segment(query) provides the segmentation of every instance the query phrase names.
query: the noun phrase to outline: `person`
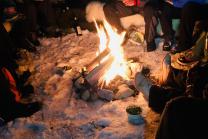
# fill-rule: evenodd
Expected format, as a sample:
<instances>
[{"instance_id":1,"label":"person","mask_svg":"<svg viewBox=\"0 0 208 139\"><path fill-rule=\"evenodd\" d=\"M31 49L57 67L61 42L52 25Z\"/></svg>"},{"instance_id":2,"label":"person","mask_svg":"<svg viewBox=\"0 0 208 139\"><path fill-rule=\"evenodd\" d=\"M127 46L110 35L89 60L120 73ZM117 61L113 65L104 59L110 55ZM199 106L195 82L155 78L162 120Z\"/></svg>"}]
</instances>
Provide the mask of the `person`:
<instances>
[{"instance_id":1,"label":"person","mask_svg":"<svg viewBox=\"0 0 208 139\"><path fill-rule=\"evenodd\" d=\"M122 0L124 1L120 2L115 1L109 4L106 4L103 9L107 19L110 23L120 30L124 30L120 22L120 18L126 16L138 13L142 14L144 16L145 24L145 33L144 37L146 41L147 45L147 53L156 49L155 39L158 35L157 34L157 29L156 29L159 22L158 19L159 17L161 23L165 41L163 46L164 50L169 50L171 46L173 43L174 36L174 32L172 28L172 21L171 23L172 18L179 18L180 14L180 8L173 7L173 5L165 1L158 1L148 0L144 1L136 0Z\"/></svg>"},{"instance_id":2,"label":"person","mask_svg":"<svg viewBox=\"0 0 208 139\"><path fill-rule=\"evenodd\" d=\"M0 125L3 125L10 121L14 120L16 118L21 117L25 117L29 116L41 109L41 103L37 101L36 102L24 103L21 102L21 98L28 95L24 94L26 93L28 94L33 92L27 92L29 91L33 91L30 85L25 85L25 82L29 76L29 74L25 74L22 76L17 76L15 70L18 66L15 61L12 50L15 47L13 43L5 29L1 23L0 26L0 76L0 87L1 91L0 96Z\"/></svg>"},{"instance_id":3,"label":"person","mask_svg":"<svg viewBox=\"0 0 208 139\"><path fill-rule=\"evenodd\" d=\"M1 20L2 22L7 19L10 19L16 16L17 15L16 8L15 10L16 5L14 1L10 0L2 0L0 3L1 3L1 7L0 5L1 11Z\"/></svg>"},{"instance_id":4,"label":"person","mask_svg":"<svg viewBox=\"0 0 208 139\"><path fill-rule=\"evenodd\" d=\"M155 39L157 36L157 29L156 29L159 22L160 22L163 34L164 39L163 50L168 51L170 50L170 48L174 43L174 35L175 33L172 27L172 19L174 18L178 18L180 17L180 13L181 9L182 8L174 6L173 4L166 1L149 1L149 2L145 4L144 9L145 30L145 38L147 45L147 50L150 51L154 51L156 48Z\"/></svg>"},{"instance_id":5,"label":"person","mask_svg":"<svg viewBox=\"0 0 208 139\"><path fill-rule=\"evenodd\" d=\"M194 1L195 2L189 2L185 4L181 12L181 16L180 23L179 32L180 36L178 41L178 45L170 51L173 53L176 53L187 50L188 49L195 45L196 39L198 37L197 35L201 33L200 30L198 34L196 33L194 33L194 28L196 24L196 21L200 21L201 27L203 29L200 29L201 31L207 29L208 23L208 11L207 13L208 7L208 2L204 1L206 0L202 0L198 2ZM196 35L193 35L194 34Z\"/></svg>"},{"instance_id":6,"label":"person","mask_svg":"<svg viewBox=\"0 0 208 139\"><path fill-rule=\"evenodd\" d=\"M145 37L147 44L147 49L151 51L155 50L156 48L155 40L154 39L156 38L157 34L156 28L158 24L158 19L160 21L164 39L163 50L168 51L175 45L175 32L172 27L172 19L181 19L181 12L186 10L185 7L183 7L185 4L189 2L189 0L182 1L178 1L174 0L172 2L168 1L150 1L144 6L144 10L145 28ZM182 24L179 28L180 36L177 37L180 38L180 42L183 41L184 41L183 38L186 34L185 35L183 31L184 27ZM196 3L202 4L205 2L202 0L198 1L194 0L190 0L193 1Z\"/></svg>"},{"instance_id":7,"label":"person","mask_svg":"<svg viewBox=\"0 0 208 139\"><path fill-rule=\"evenodd\" d=\"M0 97L0 115L1 123L4 124L19 117L27 117L38 111L41 107L41 103L36 101L37 102L23 103L21 101L21 93L17 88L15 78L14 80L13 76L9 70L1 64L0 67L0 86L1 90Z\"/></svg>"},{"instance_id":8,"label":"person","mask_svg":"<svg viewBox=\"0 0 208 139\"><path fill-rule=\"evenodd\" d=\"M28 31L27 37L28 35L28 40L37 46L41 44L40 43L38 39L38 33L36 32L40 31L44 34L49 37L53 37L59 35L60 35L61 31L59 27L57 25L54 10L52 4L53 3L49 0L23 0L24 9L24 13L26 16L26 25L28 30L27 33Z\"/></svg>"},{"instance_id":9,"label":"person","mask_svg":"<svg viewBox=\"0 0 208 139\"><path fill-rule=\"evenodd\" d=\"M128 16L139 13L142 14L142 8L144 5L146 1L134 0L121 0L123 1L113 0L115 1L110 1L110 2L105 4L103 8L104 13L107 21L117 29L119 33L120 32L125 31L125 30L120 21L120 18Z\"/></svg>"},{"instance_id":10,"label":"person","mask_svg":"<svg viewBox=\"0 0 208 139\"><path fill-rule=\"evenodd\" d=\"M207 120L208 112L207 114L208 106L207 92L208 82L208 64L202 67L198 65L189 71L184 71L173 69L175 76L179 78L183 77L182 80L178 80L178 85L176 86L177 82L164 86L153 85L151 81L147 78L140 72L136 74L135 79L135 86L137 90L141 92L148 101L149 105L155 112L162 113L160 123L156 135L156 139L184 139L207 138L208 136L207 132L204 128L208 123L208 118Z\"/></svg>"},{"instance_id":11,"label":"person","mask_svg":"<svg viewBox=\"0 0 208 139\"><path fill-rule=\"evenodd\" d=\"M12 39L10 37L8 33L4 27L2 23L0 23L0 47L1 45L0 50L1 48L0 55L1 63L7 66L12 68L16 68L17 67L15 63L17 62L15 62L16 52L16 46L12 43Z\"/></svg>"},{"instance_id":12,"label":"person","mask_svg":"<svg viewBox=\"0 0 208 139\"><path fill-rule=\"evenodd\" d=\"M35 52L36 50L36 49L32 43L28 42L26 39L27 36L25 35L27 34L25 28L25 16L19 12L17 11L17 7L16 3L12 0L5 0L0 4L2 4L1 15L0 14L1 19L1 23L2 22L12 41L16 44L15 47L17 47L12 49L14 50L19 48L23 48L26 49L31 52Z\"/></svg>"}]
</instances>

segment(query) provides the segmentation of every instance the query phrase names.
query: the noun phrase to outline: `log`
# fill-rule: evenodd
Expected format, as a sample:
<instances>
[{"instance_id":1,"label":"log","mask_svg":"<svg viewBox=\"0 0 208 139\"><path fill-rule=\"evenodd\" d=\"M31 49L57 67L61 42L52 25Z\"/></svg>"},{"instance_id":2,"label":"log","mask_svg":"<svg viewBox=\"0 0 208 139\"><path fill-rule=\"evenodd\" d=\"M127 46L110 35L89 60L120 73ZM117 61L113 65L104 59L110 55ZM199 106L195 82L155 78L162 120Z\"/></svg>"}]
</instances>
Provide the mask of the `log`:
<instances>
[{"instance_id":1,"label":"log","mask_svg":"<svg viewBox=\"0 0 208 139\"><path fill-rule=\"evenodd\" d=\"M98 81L103 81L103 78L105 74L110 68L112 64L114 59L113 56L109 56L109 58L98 66L96 67L90 72L89 73L85 78L90 85L94 86L98 84L100 82Z\"/></svg>"},{"instance_id":2,"label":"log","mask_svg":"<svg viewBox=\"0 0 208 139\"><path fill-rule=\"evenodd\" d=\"M107 56L110 52L110 50L111 49L107 48L102 52L92 61L86 66L87 71L89 71L89 72L94 69L96 65L100 64L101 60Z\"/></svg>"}]
</instances>

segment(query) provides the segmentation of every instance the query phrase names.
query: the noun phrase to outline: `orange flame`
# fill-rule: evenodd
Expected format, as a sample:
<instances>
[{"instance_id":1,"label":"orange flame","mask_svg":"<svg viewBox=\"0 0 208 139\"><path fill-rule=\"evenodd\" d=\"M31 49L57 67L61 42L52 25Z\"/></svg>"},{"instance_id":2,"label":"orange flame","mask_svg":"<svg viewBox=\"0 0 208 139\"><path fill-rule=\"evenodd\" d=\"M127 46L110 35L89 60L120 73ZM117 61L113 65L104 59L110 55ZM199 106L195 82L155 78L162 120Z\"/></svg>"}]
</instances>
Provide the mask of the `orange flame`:
<instances>
[{"instance_id":1,"label":"orange flame","mask_svg":"<svg viewBox=\"0 0 208 139\"><path fill-rule=\"evenodd\" d=\"M124 51L122 46L121 46L126 32L121 32L123 33L118 34L116 29L111 26L108 22L104 20L103 25L104 26L97 26L99 25L95 22L96 27L98 35L100 39L99 52L101 52L106 48L108 47L110 49L110 53L109 55L113 56L114 61L113 62L109 70L105 73L104 78L104 82L105 80L106 84L109 84L111 80L112 80L118 75L119 75L125 79L127 80L129 79L127 74L128 68L127 62L124 57Z\"/></svg>"}]
</instances>

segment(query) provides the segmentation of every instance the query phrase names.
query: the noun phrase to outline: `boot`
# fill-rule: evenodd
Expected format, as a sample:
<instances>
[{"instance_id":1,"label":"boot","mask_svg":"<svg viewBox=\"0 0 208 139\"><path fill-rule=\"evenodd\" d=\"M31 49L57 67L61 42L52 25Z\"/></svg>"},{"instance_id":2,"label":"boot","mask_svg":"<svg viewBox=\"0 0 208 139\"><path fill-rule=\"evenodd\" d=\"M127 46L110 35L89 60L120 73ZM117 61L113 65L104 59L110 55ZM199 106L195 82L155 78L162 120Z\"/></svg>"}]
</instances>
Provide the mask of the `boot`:
<instances>
[{"instance_id":1,"label":"boot","mask_svg":"<svg viewBox=\"0 0 208 139\"><path fill-rule=\"evenodd\" d=\"M6 123L15 119L16 118L24 117L28 117L30 116L41 109L42 108L42 104L41 102L37 102L25 103L27 104L16 102L12 102L14 103L9 103L7 106L7 108L2 108L1 112L0 113L5 122Z\"/></svg>"},{"instance_id":2,"label":"boot","mask_svg":"<svg viewBox=\"0 0 208 139\"><path fill-rule=\"evenodd\" d=\"M142 72L138 72L137 74L136 72L135 78L135 82L134 80L135 84L135 88L139 91L142 92L146 100L150 99L149 98L149 93L150 89L153 84L150 80L143 75Z\"/></svg>"},{"instance_id":3,"label":"boot","mask_svg":"<svg viewBox=\"0 0 208 139\"><path fill-rule=\"evenodd\" d=\"M156 50L156 45L154 40L151 42L147 42L147 52L150 52Z\"/></svg>"}]
</instances>

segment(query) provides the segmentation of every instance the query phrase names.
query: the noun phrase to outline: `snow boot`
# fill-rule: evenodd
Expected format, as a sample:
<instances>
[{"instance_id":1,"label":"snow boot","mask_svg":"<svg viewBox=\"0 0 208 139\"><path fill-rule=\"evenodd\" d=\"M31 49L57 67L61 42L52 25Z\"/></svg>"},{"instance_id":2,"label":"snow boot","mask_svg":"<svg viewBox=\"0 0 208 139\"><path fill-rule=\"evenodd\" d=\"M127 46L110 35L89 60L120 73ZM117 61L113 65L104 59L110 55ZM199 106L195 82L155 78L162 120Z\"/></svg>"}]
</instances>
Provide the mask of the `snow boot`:
<instances>
[{"instance_id":1,"label":"snow boot","mask_svg":"<svg viewBox=\"0 0 208 139\"><path fill-rule=\"evenodd\" d=\"M14 102L14 103L7 104L7 108L2 108L1 113L2 118L5 120L5 124L6 123L15 119L16 118L24 117L28 117L32 115L36 112L40 110L42 107L42 103L40 102L33 102L25 104L25 103Z\"/></svg>"},{"instance_id":2,"label":"snow boot","mask_svg":"<svg viewBox=\"0 0 208 139\"><path fill-rule=\"evenodd\" d=\"M4 119L0 117L0 127L4 126L5 124L5 123Z\"/></svg>"},{"instance_id":3,"label":"snow boot","mask_svg":"<svg viewBox=\"0 0 208 139\"><path fill-rule=\"evenodd\" d=\"M145 51L150 52L151 52L155 50L156 50L156 45L154 40L151 42L147 42L147 50Z\"/></svg>"},{"instance_id":4,"label":"snow boot","mask_svg":"<svg viewBox=\"0 0 208 139\"><path fill-rule=\"evenodd\" d=\"M138 72L137 74L136 72L134 83L135 83L135 87L138 91L142 92L146 100L147 99L148 101L149 97L149 93L150 89L153 84L152 81L151 81L142 74L142 72Z\"/></svg>"}]
</instances>

